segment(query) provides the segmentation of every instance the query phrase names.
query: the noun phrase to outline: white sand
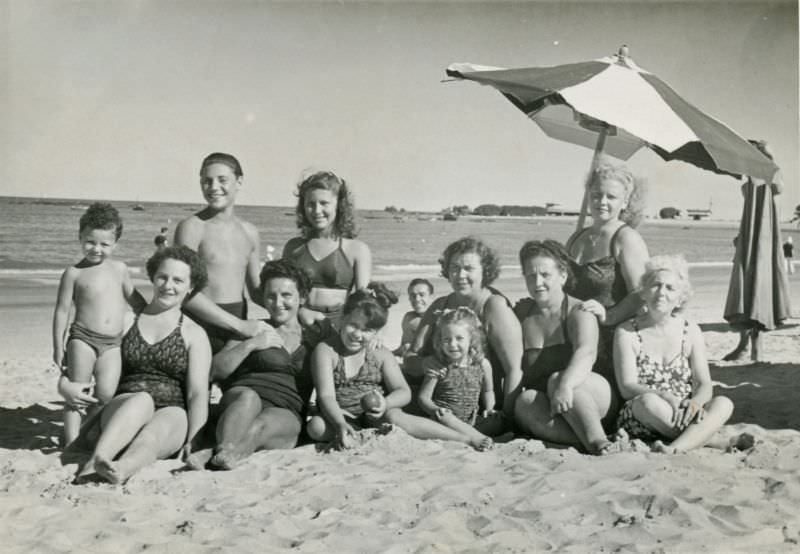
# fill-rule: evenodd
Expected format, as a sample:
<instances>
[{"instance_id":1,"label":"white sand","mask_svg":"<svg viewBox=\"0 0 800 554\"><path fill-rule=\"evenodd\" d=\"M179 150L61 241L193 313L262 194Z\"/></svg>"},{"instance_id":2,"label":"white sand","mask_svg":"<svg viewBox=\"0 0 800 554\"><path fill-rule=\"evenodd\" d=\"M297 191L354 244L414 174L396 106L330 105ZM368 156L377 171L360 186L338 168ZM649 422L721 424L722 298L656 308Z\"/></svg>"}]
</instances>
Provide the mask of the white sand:
<instances>
[{"instance_id":1,"label":"white sand","mask_svg":"<svg viewBox=\"0 0 800 554\"><path fill-rule=\"evenodd\" d=\"M48 286L17 306L5 305L0 329L0 411L0 532L3 552L215 552L465 552L536 552L552 550L571 552L749 552L796 551L800 542L800 479L796 476L800 455L800 338L796 318L788 326L765 336L768 363L757 365L716 362L737 341L720 317L727 280L718 277L697 290L690 314L704 326L714 378L737 404L729 435L746 430L758 438L752 450L730 453L709 449L673 456L651 453L643 446L603 458L585 456L572 449L546 449L541 442L518 439L481 454L459 444L413 440L399 430L384 436L371 436L355 451L322 453L313 446L255 454L241 467L229 472L184 472L177 460L158 462L135 476L123 487L106 484L70 485L78 460L61 461L55 439L60 433L60 403L55 387L57 373L50 362L49 325L55 290ZM396 309L386 334L388 344L396 343L402 306ZM516 298L523 292L515 277L497 284ZM793 299L800 304L797 275L792 284Z\"/></svg>"}]
</instances>

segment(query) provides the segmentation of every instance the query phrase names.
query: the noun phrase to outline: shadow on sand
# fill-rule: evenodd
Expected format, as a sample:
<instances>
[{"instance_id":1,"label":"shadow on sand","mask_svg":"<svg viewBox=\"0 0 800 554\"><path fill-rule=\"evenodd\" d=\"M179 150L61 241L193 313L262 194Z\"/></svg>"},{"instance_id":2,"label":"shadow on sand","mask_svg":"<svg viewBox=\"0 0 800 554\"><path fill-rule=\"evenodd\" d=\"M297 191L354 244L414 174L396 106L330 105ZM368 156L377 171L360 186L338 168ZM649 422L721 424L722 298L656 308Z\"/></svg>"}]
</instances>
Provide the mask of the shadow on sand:
<instances>
[{"instance_id":1,"label":"shadow on sand","mask_svg":"<svg viewBox=\"0 0 800 554\"><path fill-rule=\"evenodd\" d=\"M711 366L711 375L716 384L714 394L728 396L735 404L734 412L728 423L750 423L759 425L766 429L789 429L800 430L800 406L796 400L800 394L800 364L749 363L749 364L715 367Z\"/></svg>"},{"instance_id":2,"label":"shadow on sand","mask_svg":"<svg viewBox=\"0 0 800 554\"><path fill-rule=\"evenodd\" d=\"M737 333L737 331L732 328L729 323L722 321L724 322L713 322L699 323L699 326L702 332L724 332ZM790 323L784 323L778 326L776 330L789 330L799 328L800 324L792 322Z\"/></svg>"},{"instance_id":3,"label":"shadow on sand","mask_svg":"<svg viewBox=\"0 0 800 554\"><path fill-rule=\"evenodd\" d=\"M40 404L35 404L26 407L16 408L10 408L0 407L0 448L11 449L40 450L46 454L58 450L58 444L62 431L62 412L60 408L53 408Z\"/></svg>"}]
</instances>

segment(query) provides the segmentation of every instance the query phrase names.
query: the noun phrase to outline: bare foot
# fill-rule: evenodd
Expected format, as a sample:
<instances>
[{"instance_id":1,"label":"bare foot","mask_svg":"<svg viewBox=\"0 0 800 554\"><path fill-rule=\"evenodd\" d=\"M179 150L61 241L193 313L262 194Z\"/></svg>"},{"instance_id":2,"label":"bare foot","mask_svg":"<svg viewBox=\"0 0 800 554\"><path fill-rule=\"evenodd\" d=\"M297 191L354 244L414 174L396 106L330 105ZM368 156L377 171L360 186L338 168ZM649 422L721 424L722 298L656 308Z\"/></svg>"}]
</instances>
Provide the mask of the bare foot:
<instances>
[{"instance_id":1,"label":"bare foot","mask_svg":"<svg viewBox=\"0 0 800 554\"><path fill-rule=\"evenodd\" d=\"M218 446L215 452L209 461L209 464L216 469L227 470L231 470L239 465L252 453L241 447L232 443L226 443Z\"/></svg>"},{"instance_id":2,"label":"bare foot","mask_svg":"<svg viewBox=\"0 0 800 554\"><path fill-rule=\"evenodd\" d=\"M98 475L107 481L113 484L117 484L124 483L129 477L122 472L120 468L120 464L98 457L95 463L95 469Z\"/></svg>"},{"instance_id":3,"label":"bare foot","mask_svg":"<svg viewBox=\"0 0 800 554\"><path fill-rule=\"evenodd\" d=\"M71 484L80 485L95 481L98 479L95 467L95 462L94 458L90 458L81 468L73 480Z\"/></svg>"},{"instance_id":4,"label":"bare foot","mask_svg":"<svg viewBox=\"0 0 800 554\"><path fill-rule=\"evenodd\" d=\"M493 448L494 442L490 437L482 436L484 437L475 437L470 439L470 445L478 451L482 452L489 450Z\"/></svg>"},{"instance_id":5,"label":"bare foot","mask_svg":"<svg viewBox=\"0 0 800 554\"><path fill-rule=\"evenodd\" d=\"M650 449L654 452L669 454L674 454L678 452L677 449L671 447L667 445L661 440L656 440Z\"/></svg>"},{"instance_id":6,"label":"bare foot","mask_svg":"<svg viewBox=\"0 0 800 554\"><path fill-rule=\"evenodd\" d=\"M603 456L611 453L615 445L614 443L606 438L604 439L593 442L589 445L589 453L594 455Z\"/></svg>"},{"instance_id":7,"label":"bare foot","mask_svg":"<svg viewBox=\"0 0 800 554\"><path fill-rule=\"evenodd\" d=\"M213 448L205 448L191 453L186 459L186 465L193 470L201 470L205 469L206 465L210 461L214 454Z\"/></svg>"}]
</instances>

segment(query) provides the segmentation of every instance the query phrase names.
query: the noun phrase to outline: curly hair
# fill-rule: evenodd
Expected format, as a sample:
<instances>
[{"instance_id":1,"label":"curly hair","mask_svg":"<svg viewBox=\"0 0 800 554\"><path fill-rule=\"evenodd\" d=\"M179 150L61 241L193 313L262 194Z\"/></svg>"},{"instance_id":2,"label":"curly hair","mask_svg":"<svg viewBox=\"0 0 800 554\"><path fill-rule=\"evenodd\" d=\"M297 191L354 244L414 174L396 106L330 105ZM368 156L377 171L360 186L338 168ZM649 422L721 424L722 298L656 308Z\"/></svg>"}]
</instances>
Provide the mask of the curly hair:
<instances>
[{"instance_id":1,"label":"curly hair","mask_svg":"<svg viewBox=\"0 0 800 554\"><path fill-rule=\"evenodd\" d=\"M546 257L552 259L558 268L567 278L564 287L566 290L570 287L573 281L573 271L572 267L574 262L569 255L564 245L557 241L550 239L526 241L519 252L519 257L520 265L524 272L524 265L527 260L536 257Z\"/></svg>"},{"instance_id":2,"label":"curly hair","mask_svg":"<svg viewBox=\"0 0 800 554\"><path fill-rule=\"evenodd\" d=\"M635 176L629 168L622 164L616 165L606 159L602 159L590 174L585 187L590 191L599 186L603 180L613 180L621 184L624 188L627 205L620 214L619 218L633 228L637 227L643 219L646 202L646 184L644 180Z\"/></svg>"},{"instance_id":3,"label":"curly hair","mask_svg":"<svg viewBox=\"0 0 800 554\"><path fill-rule=\"evenodd\" d=\"M486 245L479 237L467 236L456 241L447 246L439 260L441 267L441 274L444 278L449 280L449 266L453 257L471 253L478 255L481 261L482 271L482 286L487 287L493 283L498 277L500 273L500 260L495 250Z\"/></svg>"},{"instance_id":4,"label":"curly hair","mask_svg":"<svg viewBox=\"0 0 800 554\"><path fill-rule=\"evenodd\" d=\"M330 171L319 171L307 176L298 183L296 195L298 199L296 207L296 224L304 238L310 238L314 236L315 230L307 220L304 207L306 194L310 191L319 189L329 191L336 197L337 203L335 220L333 226L334 234L338 237L351 239L357 237L358 229L355 222L355 206L353 197L346 182Z\"/></svg>"},{"instance_id":5,"label":"curly hair","mask_svg":"<svg viewBox=\"0 0 800 554\"><path fill-rule=\"evenodd\" d=\"M367 321L365 326L369 329L378 330L384 327L388 318L388 311L390 307L398 302L398 295L391 289L384 284L379 282L370 282L366 289L360 289L349 295L343 307L343 315L347 316L358 310L364 315Z\"/></svg>"},{"instance_id":6,"label":"curly hair","mask_svg":"<svg viewBox=\"0 0 800 554\"><path fill-rule=\"evenodd\" d=\"M459 307L452 310L445 310L439 317L436 323L433 340L434 350L439 361L443 363L448 363L448 360L443 351L442 344L442 328L446 325L456 324L465 326L468 330L470 339L470 343L468 353L468 363L471 365L481 362L485 357L486 345L486 336L480 321L474 311L466 307Z\"/></svg>"},{"instance_id":7,"label":"curly hair","mask_svg":"<svg viewBox=\"0 0 800 554\"><path fill-rule=\"evenodd\" d=\"M149 278L152 282L156 273L163 262L168 259L172 259L180 261L189 266L190 270L190 284L192 287L192 295L203 289L206 285L208 280L207 270L205 261L192 249L183 245L179 246L171 246L155 252L146 262L146 270Z\"/></svg>"},{"instance_id":8,"label":"curly hair","mask_svg":"<svg viewBox=\"0 0 800 554\"><path fill-rule=\"evenodd\" d=\"M666 271L674 274L677 278L679 299L678 304L674 311L677 313L683 311L686 307L692 292L689 276L689 267L685 258L681 255L658 255L651 257L645 265L645 271L640 280L640 295L644 295L646 290L651 286L658 273Z\"/></svg>"},{"instance_id":9,"label":"curly hair","mask_svg":"<svg viewBox=\"0 0 800 554\"><path fill-rule=\"evenodd\" d=\"M122 234L123 228L122 220L117 209L108 203L95 202L88 207L84 214L80 217L79 224L79 236L85 232L97 229L104 230L115 230L115 240L119 240Z\"/></svg>"},{"instance_id":10,"label":"curly hair","mask_svg":"<svg viewBox=\"0 0 800 554\"><path fill-rule=\"evenodd\" d=\"M272 279L284 278L293 281L301 298L307 298L312 286L311 280L309 276L306 272L291 261L284 259L266 262L263 266L260 273L260 284L259 289L263 297L265 287L267 282Z\"/></svg>"},{"instance_id":11,"label":"curly hair","mask_svg":"<svg viewBox=\"0 0 800 554\"><path fill-rule=\"evenodd\" d=\"M202 162L200 170L201 177L207 166L219 163L228 166L234 173L235 177L243 177L243 173L242 168L238 160L230 154L218 152L214 152L205 157Z\"/></svg>"}]
</instances>

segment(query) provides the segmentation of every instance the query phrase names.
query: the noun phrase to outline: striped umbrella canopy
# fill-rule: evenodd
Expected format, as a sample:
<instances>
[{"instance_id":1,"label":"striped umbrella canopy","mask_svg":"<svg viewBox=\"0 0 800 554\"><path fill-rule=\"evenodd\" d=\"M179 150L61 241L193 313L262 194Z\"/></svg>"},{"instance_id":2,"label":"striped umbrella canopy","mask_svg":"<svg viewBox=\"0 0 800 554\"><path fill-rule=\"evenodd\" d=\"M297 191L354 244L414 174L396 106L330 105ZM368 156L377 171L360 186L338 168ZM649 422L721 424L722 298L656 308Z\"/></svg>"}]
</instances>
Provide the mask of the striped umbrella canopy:
<instances>
[{"instance_id":1,"label":"striped umbrella canopy","mask_svg":"<svg viewBox=\"0 0 800 554\"><path fill-rule=\"evenodd\" d=\"M540 126L545 133L553 138L595 149L594 165L600 153L606 153L621 159L627 159L642 147L650 148L665 160L679 160L712 172L736 176L747 175L770 181L779 169L769 158L723 123L704 113L681 97L669 86L653 74L638 67L628 55L627 47L623 45L618 54L597 60L556 66L509 69L460 63L449 66L446 73L453 78L471 80L495 88Z\"/></svg>"}]
</instances>

